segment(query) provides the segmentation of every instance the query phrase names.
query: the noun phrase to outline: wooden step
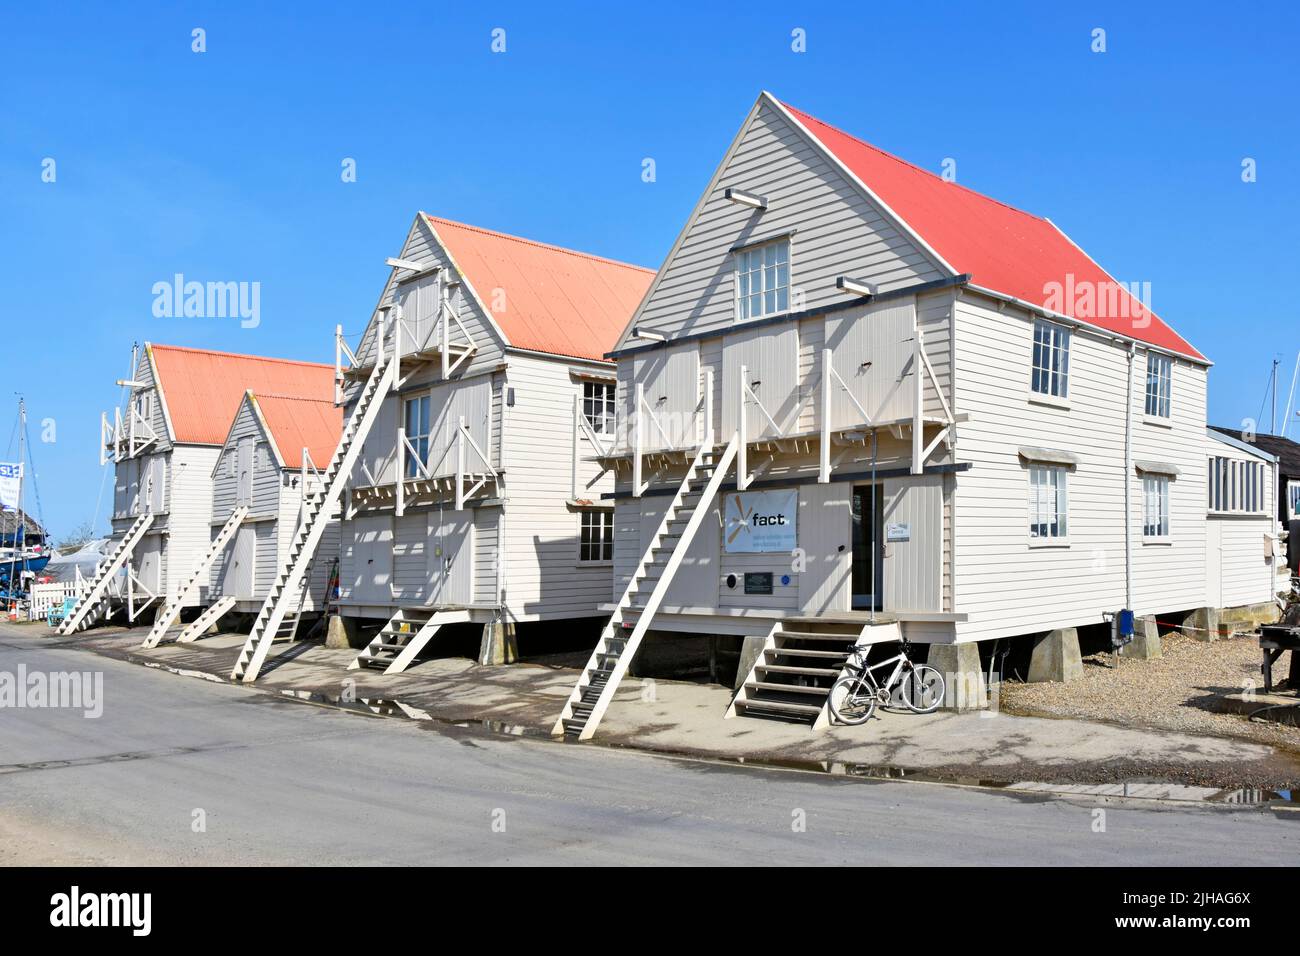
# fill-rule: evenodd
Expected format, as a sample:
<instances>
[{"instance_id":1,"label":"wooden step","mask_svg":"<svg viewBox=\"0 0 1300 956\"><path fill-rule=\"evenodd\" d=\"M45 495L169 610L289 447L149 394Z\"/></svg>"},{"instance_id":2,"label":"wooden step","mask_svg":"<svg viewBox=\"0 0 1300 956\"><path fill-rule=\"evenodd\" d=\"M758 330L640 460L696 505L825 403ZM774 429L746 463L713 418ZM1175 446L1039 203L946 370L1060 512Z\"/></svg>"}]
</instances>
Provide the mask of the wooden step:
<instances>
[{"instance_id":1,"label":"wooden step","mask_svg":"<svg viewBox=\"0 0 1300 956\"><path fill-rule=\"evenodd\" d=\"M847 652L789 648L770 648L764 652L780 657L806 657L830 659L836 659L842 662L848 658Z\"/></svg>"},{"instance_id":2,"label":"wooden step","mask_svg":"<svg viewBox=\"0 0 1300 956\"><path fill-rule=\"evenodd\" d=\"M744 685L747 690L753 692L763 691L783 693L816 695L824 698L829 691L828 687L809 686L790 684L756 681L758 682L748 682Z\"/></svg>"},{"instance_id":3,"label":"wooden step","mask_svg":"<svg viewBox=\"0 0 1300 956\"><path fill-rule=\"evenodd\" d=\"M793 638L814 641L833 641L852 644L856 642L858 634L842 634L830 632L810 632L780 630L774 633L774 637L789 639Z\"/></svg>"},{"instance_id":4,"label":"wooden step","mask_svg":"<svg viewBox=\"0 0 1300 956\"><path fill-rule=\"evenodd\" d=\"M809 704L799 704L757 699L739 700L735 702L737 708L748 710L765 711L802 716L817 717L821 712L821 706Z\"/></svg>"},{"instance_id":5,"label":"wooden step","mask_svg":"<svg viewBox=\"0 0 1300 956\"><path fill-rule=\"evenodd\" d=\"M770 665L760 664L755 667L756 672L810 676L829 677L835 677L839 675L841 669L835 668L805 667L789 665Z\"/></svg>"}]
</instances>

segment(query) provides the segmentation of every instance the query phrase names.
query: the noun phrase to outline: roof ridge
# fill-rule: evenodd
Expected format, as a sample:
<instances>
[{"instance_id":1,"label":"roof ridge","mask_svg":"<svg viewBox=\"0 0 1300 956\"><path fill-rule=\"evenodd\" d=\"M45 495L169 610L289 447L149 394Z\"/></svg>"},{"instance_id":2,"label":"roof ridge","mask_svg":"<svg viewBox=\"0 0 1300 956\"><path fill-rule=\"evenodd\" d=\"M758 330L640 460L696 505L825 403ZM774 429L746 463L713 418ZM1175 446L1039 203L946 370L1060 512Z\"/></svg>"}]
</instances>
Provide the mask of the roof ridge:
<instances>
[{"instance_id":1,"label":"roof ridge","mask_svg":"<svg viewBox=\"0 0 1300 956\"><path fill-rule=\"evenodd\" d=\"M333 405L335 404L331 398L322 398L307 396L268 392L259 392L253 389L247 389L248 393L258 400L273 399L310 402Z\"/></svg>"},{"instance_id":2,"label":"roof ridge","mask_svg":"<svg viewBox=\"0 0 1300 956\"><path fill-rule=\"evenodd\" d=\"M654 274L656 270L646 267L550 243L543 242L442 217L437 217L422 211L420 214L433 223L442 223L486 235L509 240L544 249L594 261L647 273Z\"/></svg>"},{"instance_id":3,"label":"roof ridge","mask_svg":"<svg viewBox=\"0 0 1300 956\"><path fill-rule=\"evenodd\" d=\"M877 153L884 157L925 175L939 180L949 187L955 187L977 197L1001 206L1012 211L1040 221L1048 222L1046 218L981 192L954 180L947 180L929 170L869 142L856 135L818 118L784 101L778 101L787 109L796 114L801 119L808 120L832 130Z\"/></svg>"},{"instance_id":4,"label":"roof ridge","mask_svg":"<svg viewBox=\"0 0 1300 956\"><path fill-rule=\"evenodd\" d=\"M333 368L329 364L301 360L258 355L246 353L238 353L222 350L206 349L191 347L153 343L148 343L150 349L158 349L252 360L282 364L288 364L324 368Z\"/></svg>"}]
</instances>

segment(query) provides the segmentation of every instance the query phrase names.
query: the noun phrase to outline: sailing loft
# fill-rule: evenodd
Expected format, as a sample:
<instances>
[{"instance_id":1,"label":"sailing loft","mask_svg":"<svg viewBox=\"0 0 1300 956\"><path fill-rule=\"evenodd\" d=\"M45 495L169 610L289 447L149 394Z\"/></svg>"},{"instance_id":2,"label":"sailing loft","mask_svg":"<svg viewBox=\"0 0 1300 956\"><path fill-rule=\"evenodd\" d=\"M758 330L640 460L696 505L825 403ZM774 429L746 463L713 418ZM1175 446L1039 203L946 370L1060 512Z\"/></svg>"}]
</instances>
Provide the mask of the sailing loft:
<instances>
[{"instance_id":1,"label":"sailing loft","mask_svg":"<svg viewBox=\"0 0 1300 956\"><path fill-rule=\"evenodd\" d=\"M1209 360L1050 223L919 169L764 93L757 99L658 272L420 213L408 228L359 342L335 330L334 367L150 346L135 365L124 405L102 420L104 456L117 468L116 546L65 629L118 615L154 615L149 641L194 639L219 622L245 635L230 676L255 681L278 644L304 639L320 627L356 650L352 665L398 673L438 648L439 635L476 628L481 666L510 664L527 629L604 625L553 726L556 735L590 738L637 657L657 642L679 640L733 651L736 694L726 714L827 723L826 694L854 646L910 639L979 704L984 666L998 644L1025 638L1048 659L1124 608L1146 620L1268 606L1289 572L1279 552L1277 459L1252 444L1205 428ZM220 392L198 394L189 364L220 363Z\"/></svg>"}]
</instances>

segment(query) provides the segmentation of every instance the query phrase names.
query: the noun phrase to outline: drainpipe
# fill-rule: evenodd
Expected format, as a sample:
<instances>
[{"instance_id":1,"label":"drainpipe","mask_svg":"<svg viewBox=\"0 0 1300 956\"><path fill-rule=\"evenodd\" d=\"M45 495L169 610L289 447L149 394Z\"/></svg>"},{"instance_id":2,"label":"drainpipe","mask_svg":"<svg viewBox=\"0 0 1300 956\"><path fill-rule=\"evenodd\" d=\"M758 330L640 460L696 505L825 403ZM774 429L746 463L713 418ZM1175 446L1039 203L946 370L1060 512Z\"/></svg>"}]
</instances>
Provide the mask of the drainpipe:
<instances>
[{"instance_id":1,"label":"drainpipe","mask_svg":"<svg viewBox=\"0 0 1300 956\"><path fill-rule=\"evenodd\" d=\"M1133 378L1136 353L1136 345L1130 341L1127 351L1127 377L1125 417L1124 466L1124 531L1125 553L1125 609L1133 609L1132 554L1132 519L1131 498L1133 465L1132 451Z\"/></svg>"}]
</instances>

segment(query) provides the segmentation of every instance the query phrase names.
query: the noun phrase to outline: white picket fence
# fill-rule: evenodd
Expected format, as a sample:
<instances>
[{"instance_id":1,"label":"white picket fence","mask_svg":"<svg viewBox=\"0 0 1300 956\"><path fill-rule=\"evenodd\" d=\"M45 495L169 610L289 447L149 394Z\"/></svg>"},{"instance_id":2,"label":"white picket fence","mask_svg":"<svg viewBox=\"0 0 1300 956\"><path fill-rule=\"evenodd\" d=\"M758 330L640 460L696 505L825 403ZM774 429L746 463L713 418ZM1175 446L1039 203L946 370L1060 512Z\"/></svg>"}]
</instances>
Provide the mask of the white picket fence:
<instances>
[{"instance_id":1,"label":"white picket fence","mask_svg":"<svg viewBox=\"0 0 1300 956\"><path fill-rule=\"evenodd\" d=\"M86 586L82 579L77 582L36 584L31 587L29 609L29 620L44 620L50 609L61 606L67 598L80 597Z\"/></svg>"}]
</instances>

